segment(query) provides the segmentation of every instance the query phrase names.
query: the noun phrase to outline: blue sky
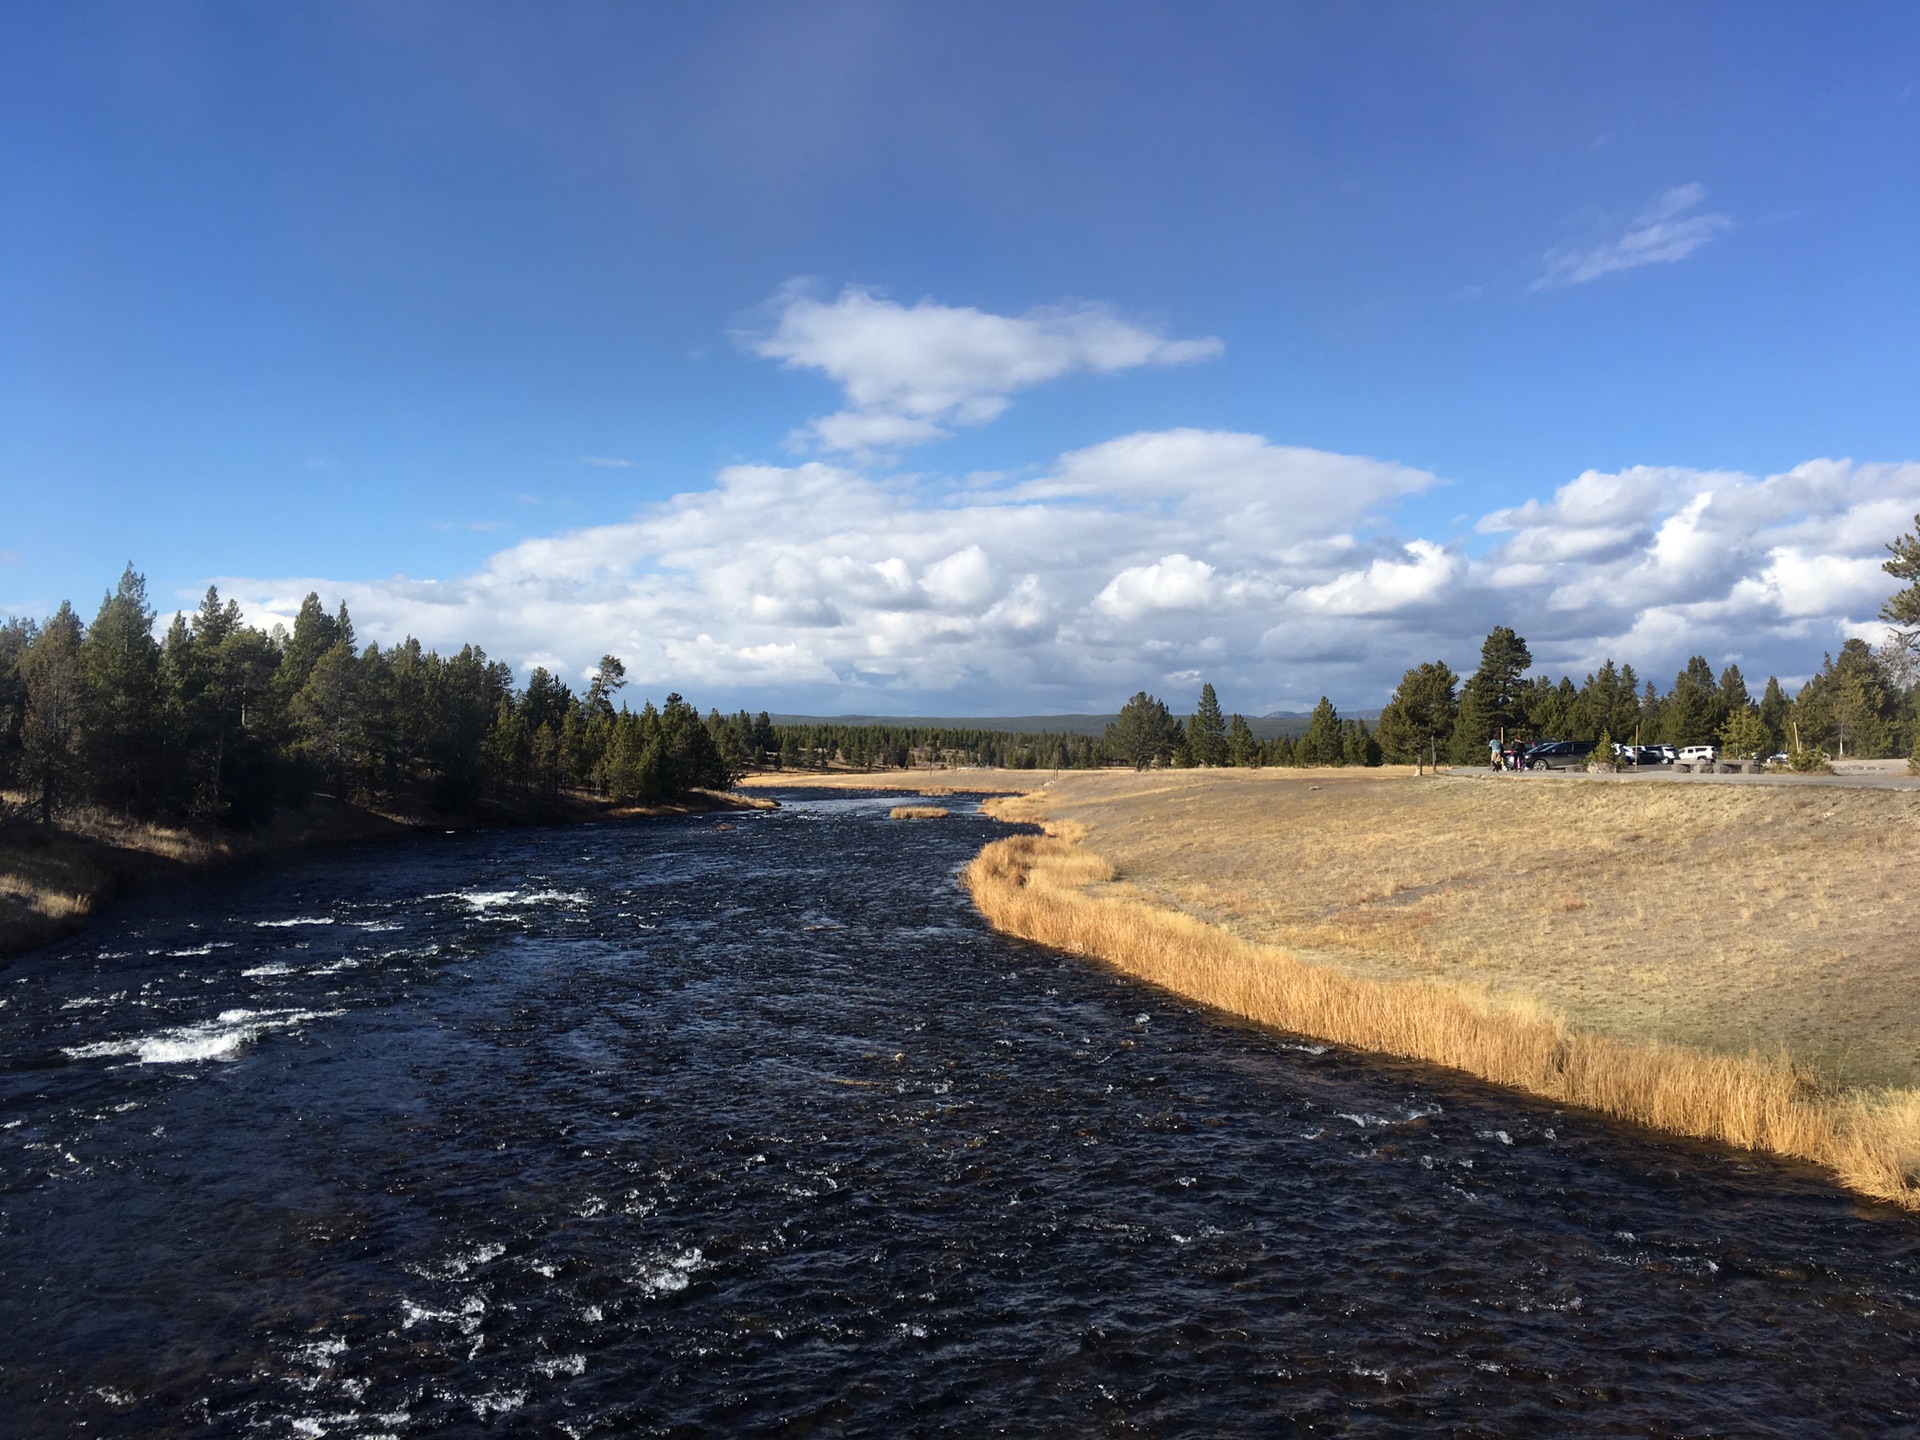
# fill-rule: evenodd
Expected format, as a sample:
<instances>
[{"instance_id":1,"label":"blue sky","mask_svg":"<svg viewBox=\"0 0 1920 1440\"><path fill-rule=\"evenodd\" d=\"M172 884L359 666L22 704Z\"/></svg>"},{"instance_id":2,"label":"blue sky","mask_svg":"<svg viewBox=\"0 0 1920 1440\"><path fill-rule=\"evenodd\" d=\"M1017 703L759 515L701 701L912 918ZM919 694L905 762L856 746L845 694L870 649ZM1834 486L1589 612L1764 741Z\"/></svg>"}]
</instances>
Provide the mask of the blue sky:
<instances>
[{"instance_id":1,"label":"blue sky","mask_svg":"<svg viewBox=\"0 0 1920 1440\"><path fill-rule=\"evenodd\" d=\"M1875 618L1880 548L1920 512L1920 12L1909 6L579 5L9 6L0 21L0 612L41 613L68 596L86 613L130 558L168 609L217 581L265 624L313 587L350 601L367 637L479 642L520 669L545 662L574 677L611 648L649 689L779 709L978 713L1107 708L1142 686L1183 701L1205 675L1232 709L1378 704L1404 667L1435 655L1469 667L1489 623L1514 623L1556 671L1615 655L1665 678L1693 651L1791 679Z\"/></svg>"}]
</instances>

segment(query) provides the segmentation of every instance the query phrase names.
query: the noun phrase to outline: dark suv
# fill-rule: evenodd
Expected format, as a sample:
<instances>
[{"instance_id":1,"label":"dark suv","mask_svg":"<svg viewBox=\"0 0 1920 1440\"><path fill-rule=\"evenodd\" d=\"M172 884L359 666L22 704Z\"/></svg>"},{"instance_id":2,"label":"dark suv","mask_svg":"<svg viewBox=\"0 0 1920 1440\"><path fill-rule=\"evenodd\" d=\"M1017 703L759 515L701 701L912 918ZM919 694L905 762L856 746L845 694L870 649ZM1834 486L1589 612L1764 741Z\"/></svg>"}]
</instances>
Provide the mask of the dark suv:
<instances>
[{"instance_id":1,"label":"dark suv","mask_svg":"<svg viewBox=\"0 0 1920 1440\"><path fill-rule=\"evenodd\" d=\"M1595 742L1581 741L1545 741L1529 747L1524 756L1524 768L1530 770L1540 769L1547 770L1555 769L1584 768L1595 747Z\"/></svg>"}]
</instances>

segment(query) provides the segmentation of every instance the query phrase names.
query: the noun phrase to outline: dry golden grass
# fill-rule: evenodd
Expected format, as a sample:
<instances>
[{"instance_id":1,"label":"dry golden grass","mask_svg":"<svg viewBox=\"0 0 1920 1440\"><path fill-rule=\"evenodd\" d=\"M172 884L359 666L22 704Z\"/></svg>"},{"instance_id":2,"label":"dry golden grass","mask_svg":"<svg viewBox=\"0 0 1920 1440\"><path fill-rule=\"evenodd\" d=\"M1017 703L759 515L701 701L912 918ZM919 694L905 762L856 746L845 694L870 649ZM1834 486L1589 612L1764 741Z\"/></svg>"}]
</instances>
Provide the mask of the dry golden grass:
<instances>
[{"instance_id":1,"label":"dry golden grass","mask_svg":"<svg viewBox=\"0 0 1920 1440\"><path fill-rule=\"evenodd\" d=\"M1075 821L1127 882L1153 900L1356 975L1439 980L1540 1002L1579 1028L1632 1041L1655 1040L1736 1055L1788 1053L1799 1067L1833 1087L1920 1085L1920 947L1912 943L1912 889L1920 868L1920 793L1819 787L1438 777L1332 770L1062 774L1023 799L996 803L997 814Z\"/></svg>"},{"instance_id":2,"label":"dry golden grass","mask_svg":"<svg viewBox=\"0 0 1920 1440\"><path fill-rule=\"evenodd\" d=\"M16 875L0 874L0 898L17 903L36 913L55 921L63 921L88 914L93 906L89 895L51 889Z\"/></svg>"},{"instance_id":3,"label":"dry golden grass","mask_svg":"<svg viewBox=\"0 0 1920 1440\"><path fill-rule=\"evenodd\" d=\"M125 819L109 811L83 808L62 814L54 828L16 822L0 827L0 958L43 945L81 928L99 905L132 880L164 878L229 858L231 843L219 835ZM27 809L22 795L0 793L0 808L19 814Z\"/></svg>"},{"instance_id":4,"label":"dry golden grass","mask_svg":"<svg viewBox=\"0 0 1920 1440\"><path fill-rule=\"evenodd\" d=\"M889 812L889 818L899 820L923 820L948 818L950 812L947 808L934 806L901 805L893 807Z\"/></svg>"},{"instance_id":5,"label":"dry golden grass","mask_svg":"<svg viewBox=\"0 0 1920 1440\"><path fill-rule=\"evenodd\" d=\"M755 772L737 782L742 789L779 788L817 788L904 791L922 795L934 795L1018 792L1030 790L1054 772L985 768L854 771L850 770L814 771L800 770Z\"/></svg>"},{"instance_id":6,"label":"dry golden grass","mask_svg":"<svg viewBox=\"0 0 1920 1440\"><path fill-rule=\"evenodd\" d=\"M965 878L976 904L996 927L1031 940L1102 959L1140 978L1255 1022L1378 1052L1438 1063L1541 1096L1671 1132L1814 1161L1859 1192L1920 1209L1920 1092L1840 1094L1819 1087L1785 1060L1718 1054L1652 1042L1634 1042L1578 1030L1535 1000L1428 980L1371 978L1310 961L1277 946L1255 943L1185 913L1160 908L1115 883L1113 865L1077 844L1069 833L995 841L970 865Z\"/></svg>"}]
</instances>

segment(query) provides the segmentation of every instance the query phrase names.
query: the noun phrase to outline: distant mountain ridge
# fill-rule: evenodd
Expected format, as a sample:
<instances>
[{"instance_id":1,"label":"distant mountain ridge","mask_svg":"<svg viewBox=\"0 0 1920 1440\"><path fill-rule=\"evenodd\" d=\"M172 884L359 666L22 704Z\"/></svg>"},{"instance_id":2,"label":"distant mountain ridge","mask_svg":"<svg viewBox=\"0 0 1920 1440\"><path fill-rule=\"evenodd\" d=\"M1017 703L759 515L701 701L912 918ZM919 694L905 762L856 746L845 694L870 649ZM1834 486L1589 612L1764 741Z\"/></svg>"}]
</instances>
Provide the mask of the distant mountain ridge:
<instances>
[{"instance_id":1,"label":"distant mountain ridge","mask_svg":"<svg viewBox=\"0 0 1920 1440\"><path fill-rule=\"evenodd\" d=\"M1113 714L1067 714L987 717L979 716L947 717L862 715L821 716L773 713L769 718L776 725L822 725L862 726L873 725L935 729L968 729L1010 733L1046 733L1100 736L1117 717ZM1305 732L1311 715L1304 712L1277 712L1247 719L1250 730L1263 741ZM1379 717L1378 709L1341 714L1343 719L1360 718L1371 726Z\"/></svg>"}]
</instances>

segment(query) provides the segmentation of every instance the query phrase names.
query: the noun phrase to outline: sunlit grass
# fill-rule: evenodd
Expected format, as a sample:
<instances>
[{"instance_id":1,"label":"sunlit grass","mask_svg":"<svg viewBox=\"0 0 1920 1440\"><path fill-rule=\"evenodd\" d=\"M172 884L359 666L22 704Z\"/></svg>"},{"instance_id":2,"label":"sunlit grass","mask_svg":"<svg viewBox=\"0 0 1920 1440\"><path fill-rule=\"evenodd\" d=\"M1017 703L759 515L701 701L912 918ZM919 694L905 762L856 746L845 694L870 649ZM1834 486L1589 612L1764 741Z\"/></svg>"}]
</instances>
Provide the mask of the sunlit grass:
<instances>
[{"instance_id":1,"label":"sunlit grass","mask_svg":"<svg viewBox=\"0 0 1920 1440\"><path fill-rule=\"evenodd\" d=\"M1658 1129L1816 1162L1857 1191L1920 1209L1920 1091L1904 1087L1840 1086L1777 1046L1740 1051L1669 1043L1651 1035L1606 1034L1574 1023L1542 994L1514 984L1486 985L1469 970L1456 975L1360 973L1332 954L1251 939L1169 904L1080 842L1090 828L1083 820L1051 824L1054 835L1016 837L989 845L967 871L967 884L986 918L1009 933L1107 961L1142 979L1261 1024L1378 1052L1441 1064L1543 1097ZM1567 917L1568 888L1562 876L1555 884L1522 886L1526 900L1506 909L1511 949L1566 943L1555 926ZM1658 991L1673 969L1656 932L1588 977L1594 986ZM1348 900L1327 894L1327 868L1267 853L1261 890L1295 890L1302 905ZM1193 817L1173 806L1162 789L1160 851L1206 848ZM1123 818L1086 804L1077 813L1098 818L1095 843L1152 817L1128 808ZM1346 946L1381 946L1396 931L1392 924L1331 926ZM1814 921L1837 902L1832 890L1788 884ZM1375 899L1403 893L1420 868L1380 879L1378 865L1365 893ZM1182 898L1193 910L1231 902L1226 888L1185 884ZM1374 854L1391 856L1393 836L1376 832ZM1323 854L1348 847L1323 835L1314 839ZM1644 893L1627 904L1661 909L1659 897ZM1462 873L1473 861L1473 847L1457 845Z\"/></svg>"}]
</instances>

